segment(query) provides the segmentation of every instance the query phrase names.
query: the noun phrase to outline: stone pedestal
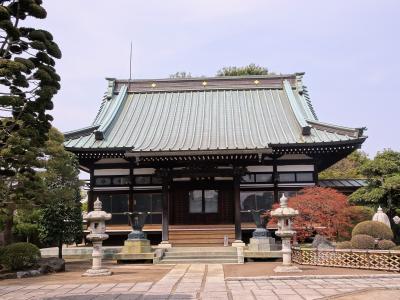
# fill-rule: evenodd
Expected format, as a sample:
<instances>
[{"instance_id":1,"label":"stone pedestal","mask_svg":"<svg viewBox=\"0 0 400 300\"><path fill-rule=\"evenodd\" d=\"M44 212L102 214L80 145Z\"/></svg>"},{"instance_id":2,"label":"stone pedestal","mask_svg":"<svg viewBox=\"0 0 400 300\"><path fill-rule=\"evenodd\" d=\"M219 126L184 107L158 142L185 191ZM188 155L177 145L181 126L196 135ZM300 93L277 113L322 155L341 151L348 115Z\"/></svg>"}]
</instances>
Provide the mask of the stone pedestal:
<instances>
[{"instance_id":1,"label":"stone pedestal","mask_svg":"<svg viewBox=\"0 0 400 300\"><path fill-rule=\"evenodd\" d=\"M170 241L162 241L158 246L157 244L157 248L163 249L167 249L172 247L172 245L168 242Z\"/></svg>"},{"instance_id":2,"label":"stone pedestal","mask_svg":"<svg viewBox=\"0 0 400 300\"><path fill-rule=\"evenodd\" d=\"M131 240L129 239L124 242L124 245L121 251L121 252L116 255L117 262L129 260L144 260L153 259L154 255L154 253L153 253L150 245L150 241L146 239L139 239Z\"/></svg>"},{"instance_id":3,"label":"stone pedestal","mask_svg":"<svg viewBox=\"0 0 400 300\"><path fill-rule=\"evenodd\" d=\"M93 241L92 264L92 268L87 270L82 276L107 276L112 275L112 272L107 269L102 268L102 254L103 256L102 249L102 241Z\"/></svg>"},{"instance_id":4,"label":"stone pedestal","mask_svg":"<svg viewBox=\"0 0 400 300\"><path fill-rule=\"evenodd\" d=\"M276 250L276 248L275 239L271 237L260 237L256 238L252 237L254 238L250 238L250 242L248 245L248 250L251 251L271 251Z\"/></svg>"},{"instance_id":5,"label":"stone pedestal","mask_svg":"<svg viewBox=\"0 0 400 300\"><path fill-rule=\"evenodd\" d=\"M244 248L245 247L245 243L243 241L239 240L235 240L232 244L232 247L240 247Z\"/></svg>"},{"instance_id":6,"label":"stone pedestal","mask_svg":"<svg viewBox=\"0 0 400 300\"><path fill-rule=\"evenodd\" d=\"M278 266L274 269L274 272L301 272L303 271L296 266L292 265L291 260L291 238L286 237L282 237L282 256L283 260L282 265Z\"/></svg>"}]
</instances>

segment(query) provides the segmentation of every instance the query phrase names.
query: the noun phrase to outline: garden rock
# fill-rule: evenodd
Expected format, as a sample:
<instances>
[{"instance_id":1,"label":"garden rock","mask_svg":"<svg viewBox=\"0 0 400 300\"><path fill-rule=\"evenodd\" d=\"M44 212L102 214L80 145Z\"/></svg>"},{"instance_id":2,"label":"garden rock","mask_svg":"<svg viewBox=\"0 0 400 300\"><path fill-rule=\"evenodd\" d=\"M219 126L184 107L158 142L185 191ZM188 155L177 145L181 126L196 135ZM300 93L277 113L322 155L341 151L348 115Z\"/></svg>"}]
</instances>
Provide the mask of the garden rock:
<instances>
[{"instance_id":1,"label":"garden rock","mask_svg":"<svg viewBox=\"0 0 400 300\"><path fill-rule=\"evenodd\" d=\"M18 278L22 278L33 277L41 275L42 274L38 271L40 270L30 270L28 271L20 271L16 273L17 277Z\"/></svg>"},{"instance_id":2,"label":"garden rock","mask_svg":"<svg viewBox=\"0 0 400 300\"><path fill-rule=\"evenodd\" d=\"M38 261L39 269L42 273L59 272L65 271L65 261L66 260L55 257L52 257L48 258L42 258Z\"/></svg>"},{"instance_id":3,"label":"garden rock","mask_svg":"<svg viewBox=\"0 0 400 300\"><path fill-rule=\"evenodd\" d=\"M17 278L17 274L14 272L10 273L0 274L0 280L7 279L15 279Z\"/></svg>"},{"instance_id":4,"label":"garden rock","mask_svg":"<svg viewBox=\"0 0 400 300\"><path fill-rule=\"evenodd\" d=\"M323 249L333 249L335 248L334 245L323 236L321 235L316 235L314 239L312 244L312 248Z\"/></svg>"}]
</instances>

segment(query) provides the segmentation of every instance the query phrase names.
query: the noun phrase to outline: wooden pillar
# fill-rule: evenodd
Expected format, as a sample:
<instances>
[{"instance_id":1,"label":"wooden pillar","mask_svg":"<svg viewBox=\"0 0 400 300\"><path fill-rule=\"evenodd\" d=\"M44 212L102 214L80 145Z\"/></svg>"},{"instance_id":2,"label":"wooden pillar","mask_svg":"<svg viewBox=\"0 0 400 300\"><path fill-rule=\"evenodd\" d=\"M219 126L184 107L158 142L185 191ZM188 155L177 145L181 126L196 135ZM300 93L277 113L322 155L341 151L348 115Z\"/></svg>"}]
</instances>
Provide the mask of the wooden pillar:
<instances>
[{"instance_id":1,"label":"wooden pillar","mask_svg":"<svg viewBox=\"0 0 400 300\"><path fill-rule=\"evenodd\" d=\"M314 180L315 185L318 185L318 174L317 161L318 160L314 159L314 170L313 174Z\"/></svg>"},{"instance_id":2,"label":"wooden pillar","mask_svg":"<svg viewBox=\"0 0 400 300\"><path fill-rule=\"evenodd\" d=\"M130 181L129 188L129 197L128 208L129 212L133 212L135 206L134 195L133 196L134 176L133 177L134 170L132 164L130 167L129 177Z\"/></svg>"},{"instance_id":3,"label":"wooden pillar","mask_svg":"<svg viewBox=\"0 0 400 300\"><path fill-rule=\"evenodd\" d=\"M241 219L240 196L240 173L238 169L235 169L234 172L233 188L234 202L235 223L235 239L236 241L240 241L242 240Z\"/></svg>"},{"instance_id":4,"label":"wooden pillar","mask_svg":"<svg viewBox=\"0 0 400 300\"><path fill-rule=\"evenodd\" d=\"M273 168L273 182L274 198L274 202L277 203L279 202L279 197L278 192L279 194L279 186L278 188L279 179L277 167L277 159L275 156L272 158Z\"/></svg>"},{"instance_id":5,"label":"wooden pillar","mask_svg":"<svg viewBox=\"0 0 400 300\"><path fill-rule=\"evenodd\" d=\"M169 180L168 176L163 178L162 195L162 242L168 242L169 238L169 190L168 186L169 184Z\"/></svg>"},{"instance_id":6,"label":"wooden pillar","mask_svg":"<svg viewBox=\"0 0 400 300\"><path fill-rule=\"evenodd\" d=\"M94 173L94 169L92 166L90 169L90 179L89 184L88 201L88 212L93 211L94 207L94 200L95 202L94 195L94 186L95 182Z\"/></svg>"}]
</instances>

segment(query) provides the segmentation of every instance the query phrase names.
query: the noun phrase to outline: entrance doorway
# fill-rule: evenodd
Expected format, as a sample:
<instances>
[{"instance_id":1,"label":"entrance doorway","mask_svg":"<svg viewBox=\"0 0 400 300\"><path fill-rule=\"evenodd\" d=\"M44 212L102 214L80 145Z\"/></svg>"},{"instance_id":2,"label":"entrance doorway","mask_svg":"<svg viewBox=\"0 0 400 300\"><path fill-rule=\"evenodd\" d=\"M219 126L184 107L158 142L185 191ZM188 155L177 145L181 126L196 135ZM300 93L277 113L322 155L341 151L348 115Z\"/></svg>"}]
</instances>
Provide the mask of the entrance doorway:
<instances>
[{"instance_id":1,"label":"entrance doorway","mask_svg":"<svg viewBox=\"0 0 400 300\"><path fill-rule=\"evenodd\" d=\"M233 193L231 184L208 185L186 186L180 184L174 186L170 195L170 202L171 224L177 225L181 225L185 224L190 225L230 224L234 224L234 216Z\"/></svg>"}]
</instances>

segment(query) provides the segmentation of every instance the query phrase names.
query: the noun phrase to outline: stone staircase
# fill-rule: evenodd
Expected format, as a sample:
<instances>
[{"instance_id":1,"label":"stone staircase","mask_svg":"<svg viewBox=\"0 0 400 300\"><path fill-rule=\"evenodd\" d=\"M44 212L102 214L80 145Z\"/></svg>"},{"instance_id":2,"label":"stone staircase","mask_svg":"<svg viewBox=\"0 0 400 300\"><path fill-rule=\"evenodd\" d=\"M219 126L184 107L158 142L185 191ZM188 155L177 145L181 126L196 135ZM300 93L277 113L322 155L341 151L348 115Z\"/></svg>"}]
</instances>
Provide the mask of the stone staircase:
<instances>
[{"instance_id":1,"label":"stone staircase","mask_svg":"<svg viewBox=\"0 0 400 300\"><path fill-rule=\"evenodd\" d=\"M195 263L204 264L238 264L238 258L237 249L234 247L173 247L165 250L164 254L159 262L161 264L197 264Z\"/></svg>"},{"instance_id":2,"label":"stone staircase","mask_svg":"<svg viewBox=\"0 0 400 300\"><path fill-rule=\"evenodd\" d=\"M202 226L202 227L194 229L189 228L185 229L171 229L169 233L169 240L172 245L178 247L208 247L212 246L216 247L224 245L224 237L227 236L229 244L233 243L235 236L234 229L232 226L228 227L220 227Z\"/></svg>"}]
</instances>

